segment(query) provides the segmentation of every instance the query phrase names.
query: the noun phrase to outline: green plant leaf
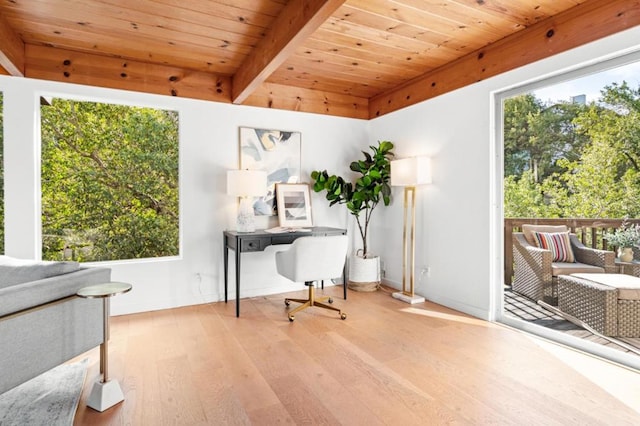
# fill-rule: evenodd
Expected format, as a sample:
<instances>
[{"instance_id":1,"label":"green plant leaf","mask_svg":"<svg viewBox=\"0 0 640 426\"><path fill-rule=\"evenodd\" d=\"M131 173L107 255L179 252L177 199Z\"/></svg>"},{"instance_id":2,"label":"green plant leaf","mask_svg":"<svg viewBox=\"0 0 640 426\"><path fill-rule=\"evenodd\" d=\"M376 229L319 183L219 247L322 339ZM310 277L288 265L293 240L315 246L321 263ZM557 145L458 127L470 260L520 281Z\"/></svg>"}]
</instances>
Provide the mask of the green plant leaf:
<instances>
[{"instance_id":1,"label":"green plant leaf","mask_svg":"<svg viewBox=\"0 0 640 426\"><path fill-rule=\"evenodd\" d=\"M315 181L313 187L315 192L327 191L325 196L331 206L338 204L345 204L348 210L354 217L359 218L362 212L365 212L368 219L379 202L381 194L385 205L389 205L391 192L389 184L390 176L390 160L393 156L391 150L394 145L388 141L378 142L378 146L369 146L373 154L362 151L365 160L352 161L349 165L350 170L361 175L354 183L346 181L342 176L330 175L325 171L321 172L312 172L311 178ZM360 235L364 238L367 232L368 221L357 221L360 228ZM366 256L367 245L366 241L363 241L363 248Z\"/></svg>"}]
</instances>

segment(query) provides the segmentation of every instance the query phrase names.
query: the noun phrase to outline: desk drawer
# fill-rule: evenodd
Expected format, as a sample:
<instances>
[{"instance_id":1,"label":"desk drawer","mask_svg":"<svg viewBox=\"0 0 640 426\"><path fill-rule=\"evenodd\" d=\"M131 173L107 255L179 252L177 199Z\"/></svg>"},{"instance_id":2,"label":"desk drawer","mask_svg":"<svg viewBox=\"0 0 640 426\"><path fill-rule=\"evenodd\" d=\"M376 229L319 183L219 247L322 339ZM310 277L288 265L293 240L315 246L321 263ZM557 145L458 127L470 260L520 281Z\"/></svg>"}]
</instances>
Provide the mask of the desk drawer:
<instances>
[{"instance_id":1,"label":"desk drawer","mask_svg":"<svg viewBox=\"0 0 640 426\"><path fill-rule=\"evenodd\" d=\"M296 235L288 234L286 235L274 235L272 238L272 244L276 245L279 244L290 244L296 239L300 237L300 235Z\"/></svg>"},{"instance_id":2,"label":"desk drawer","mask_svg":"<svg viewBox=\"0 0 640 426\"><path fill-rule=\"evenodd\" d=\"M241 240L241 252L247 252L262 251L268 246L270 242L270 238L245 238Z\"/></svg>"}]
</instances>

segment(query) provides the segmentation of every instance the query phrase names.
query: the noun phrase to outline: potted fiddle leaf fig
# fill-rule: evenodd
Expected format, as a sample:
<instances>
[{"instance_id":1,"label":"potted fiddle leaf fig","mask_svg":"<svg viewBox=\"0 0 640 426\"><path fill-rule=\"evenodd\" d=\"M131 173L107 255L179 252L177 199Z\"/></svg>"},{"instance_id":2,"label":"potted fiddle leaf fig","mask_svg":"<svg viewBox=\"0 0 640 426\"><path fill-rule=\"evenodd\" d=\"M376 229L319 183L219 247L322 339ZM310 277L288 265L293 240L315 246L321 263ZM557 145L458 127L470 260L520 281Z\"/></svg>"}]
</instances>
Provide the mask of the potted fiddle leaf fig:
<instances>
[{"instance_id":1,"label":"potted fiddle leaf fig","mask_svg":"<svg viewBox=\"0 0 640 426\"><path fill-rule=\"evenodd\" d=\"M390 162L394 155L392 151L394 144L389 141L379 141L377 146L370 146L371 153L363 151L364 159L350 162L350 170L359 175L353 183L340 176L330 174L325 170L311 172L314 192L326 191L326 199L330 202L330 206L337 204L345 204L350 213L354 216L357 223L362 243L362 249L357 251L349 263L349 288L361 291L376 291L380 283L379 258L370 254L368 248L368 230L373 211L381 201L385 205L389 205L391 198L390 175Z\"/></svg>"}]
</instances>

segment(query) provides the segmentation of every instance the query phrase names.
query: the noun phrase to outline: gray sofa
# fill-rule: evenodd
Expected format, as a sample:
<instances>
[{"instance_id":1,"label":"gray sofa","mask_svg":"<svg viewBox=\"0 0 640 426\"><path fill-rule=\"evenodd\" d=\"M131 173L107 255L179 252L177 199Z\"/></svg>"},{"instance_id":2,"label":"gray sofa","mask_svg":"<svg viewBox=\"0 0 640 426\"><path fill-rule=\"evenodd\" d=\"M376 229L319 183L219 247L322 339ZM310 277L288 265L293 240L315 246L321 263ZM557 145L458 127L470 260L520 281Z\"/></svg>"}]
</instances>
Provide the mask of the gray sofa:
<instances>
[{"instance_id":1,"label":"gray sofa","mask_svg":"<svg viewBox=\"0 0 640 426\"><path fill-rule=\"evenodd\" d=\"M87 299L74 297L77 290L86 286L110 281L110 268L83 268L76 262L41 262L22 260L0 255L0 394L86 351L103 343L103 307L101 299Z\"/></svg>"}]
</instances>

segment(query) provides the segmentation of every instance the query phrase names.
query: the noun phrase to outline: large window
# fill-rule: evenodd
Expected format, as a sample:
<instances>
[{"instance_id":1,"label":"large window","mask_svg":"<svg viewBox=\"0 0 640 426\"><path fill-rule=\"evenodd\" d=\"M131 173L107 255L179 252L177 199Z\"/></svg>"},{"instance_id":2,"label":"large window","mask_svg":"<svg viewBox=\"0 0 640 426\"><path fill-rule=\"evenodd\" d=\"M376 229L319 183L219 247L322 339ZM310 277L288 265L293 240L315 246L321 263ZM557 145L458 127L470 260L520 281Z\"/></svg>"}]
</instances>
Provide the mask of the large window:
<instances>
[{"instance_id":1,"label":"large window","mask_svg":"<svg viewBox=\"0 0 640 426\"><path fill-rule=\"evenodd\" d=\"M503 312L497 315L504 322L636 367L640 364L640 339L616 340L615 336L604 336L596 330L583 327L584 323L597 328L585 312L578 314L582 323L578 323L559 308L558 300L565 301L564 307L583 296L560 289L550 262L543 262L540 252L530 246L541 245L521 234L523 224L562 225L572 232L585 246L601 250L614 250L613 243L608 241L608 231L628 223L640 223L640 54L633 54L503 93L498 98L502 121L498 126L504 145L504 179L502 188L504 197L504 261ZM598 254L585 248L578 262L592 266L603 266ZM556 238L555 247L571 248ZM572 263L573 256L568 256L561 261ZM617 266L610 264L607 271L612 273ZM576 265L570 265L563 271L569 271ZM605 304L598 308L605 314Z\"/></svg>"},{"instance_id":2,"label":"large window","mask_svg":"<svg viewBox=\"0 0 640 426\"><path fill-rule=\"evenodd\" d=\"M179 159L178 112L172 111L54 98L50 104L41 106L42 150L41 183L42 187L42 259L90 261L147 258L179 255L178 163Z\"/></svg>"},{"instance_id":3,"label":"large window","mask_svg":"<svg viewBox=\"0 0 640 426\"><path fill-rule=\"evenodd\" d=\"M640 79L637 74L640 69L640 61L507 98L504 103L504 173L505 217L588 218L640 218Z\"/></svg>"}]
</instances>

